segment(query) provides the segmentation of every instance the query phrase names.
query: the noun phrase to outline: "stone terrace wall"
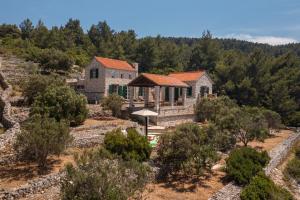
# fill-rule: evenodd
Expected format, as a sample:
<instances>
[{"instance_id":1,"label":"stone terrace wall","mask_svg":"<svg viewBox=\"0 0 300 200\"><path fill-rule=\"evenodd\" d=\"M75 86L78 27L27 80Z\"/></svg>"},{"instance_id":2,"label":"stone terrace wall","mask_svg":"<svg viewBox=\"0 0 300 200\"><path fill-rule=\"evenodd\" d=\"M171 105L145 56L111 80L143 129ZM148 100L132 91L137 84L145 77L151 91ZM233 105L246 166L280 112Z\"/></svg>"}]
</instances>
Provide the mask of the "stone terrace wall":
<instances>
[{"instance_id":1,"label":"stone terrace wall","mask_svg":"<svg viewBox=\"0 0 300 200\"><path fill-rule=\"evenodd\" d=\"M0 96L0 109L1 113L0 114L0 118L1 122L6 129L7 129L5 133L0 136L0 150L4 148L6 144L11 142L15 135L17 133L20 131L20 127L19 123L16 122L11 115L11 105L9 101L9 97L12 91L12 87L6 82L2 73L1 71L0 73L0 85L2 89ZM0 57L0 70L1 68L1 62L2 62Z\"/></svg>"},{"instance_id":2,"label":"stone terrace wall","mask_svg":"<svg viewBox=\"0 0 300 200\"><path fill-rule=\"evenodd\" d=\"M16 199L27 196L27 195L34 194L40 192L41 192L46 189L56 185L59 185L65 176L65 172L60 172L58 173L52 174L33 180L22 186L12 190L0 190L0 199L7 200Z\"/></svg>"},{"instance_id":3,"label":"stone terrace wall","mask_svg":"<svg viewBox=\"0 0 300 200\"><path fill-rule=\"evenodd\" d=\"M298 130L297 132L289 137L284 141L276 147L269 152L269 155L271 158L270 162L264 170L265 170L266 175L270 175L271 171L277 167L286 157L288 153L295 143L300 140L300 134ZM240 193L242 189L242 187L240 187L231 182L224 187L213 195L209 200L239 200L240 198Z\"/></svg>"}]
</instances>

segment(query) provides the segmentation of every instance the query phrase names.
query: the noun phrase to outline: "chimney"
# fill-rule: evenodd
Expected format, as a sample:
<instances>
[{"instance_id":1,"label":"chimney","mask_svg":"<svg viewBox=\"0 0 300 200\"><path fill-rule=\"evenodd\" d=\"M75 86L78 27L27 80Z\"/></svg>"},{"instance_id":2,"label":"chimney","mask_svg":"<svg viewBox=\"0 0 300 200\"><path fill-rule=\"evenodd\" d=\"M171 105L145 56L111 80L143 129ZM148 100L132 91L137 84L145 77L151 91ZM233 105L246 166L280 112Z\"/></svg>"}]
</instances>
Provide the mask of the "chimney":
<instances>
[{"instance_id":1,"label":"chimney","mask_svg":"<svg viewBox=\"0 0 300 200\"><path fill-rule=\"evenodd\" d=\"M136 63L132 63L133 68L135 69L138 74L139 66L139 64L135 62Z\"/></svg>"}]
</instances>

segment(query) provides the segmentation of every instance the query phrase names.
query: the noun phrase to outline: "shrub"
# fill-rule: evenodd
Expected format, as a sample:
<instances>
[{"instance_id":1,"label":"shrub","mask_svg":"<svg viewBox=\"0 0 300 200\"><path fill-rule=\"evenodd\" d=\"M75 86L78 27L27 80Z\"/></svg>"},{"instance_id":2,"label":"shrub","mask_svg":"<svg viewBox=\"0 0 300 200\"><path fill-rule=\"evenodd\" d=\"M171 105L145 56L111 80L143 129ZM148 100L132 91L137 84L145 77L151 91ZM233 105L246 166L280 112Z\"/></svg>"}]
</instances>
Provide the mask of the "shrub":
<instances>
[{"instance_id":1,"label":"shrub","mask_svg":"<svg viewBox=\"0 0 300 200\"><path fill-rule=\"evenodd\" d=\"M283 124L282 126L281 116L277 113L271 110L265 109L263 109L262 112L267 123L268 128L271 130L272 129L276 129L274 130L282 128Z\"/></svg>"},{"instance_id":2,"label":"shrub","mask_svg":"<svg viewBox=\"0 0 300 200\"><path fill-rule=\"evenodd\" d=\"M254 176L259 172L266 166L270 159L266 151L261 152L258 152L254 149L246 147L241 147L243 148L233 150L230 154L226 161L226 167L227 177L235 181L237 184L242 185L248 184L253 176Z\"/></svg>"},{"instance_id":3,"label":"shrub","mask_svg":"<svg viewBox=\"0 0 300 200\"><path fill-rule=\"evenodd\" d=\"M48 155L52 154L59 155L66 148L67 144L71 141L72 137L69 133L69 128L67 123L63 121L57 122L54 118L42 117L39 115L35 115L30 118L23 126L22 132L17 135L16 142L14 145L14 147L18 154L22 159L36 161L40 167L45 167L47 162Z\"/></svg>"},{"instance_id":4,"label":"shrub","mask_svg":"<svg viewBox=\"0 0 300 200\"><path fill-rule=\"evenodd\" d=\"M54 118L58 121L65 119L69 121L73 125L77 125L82 123L86 119L88 112L86 106L87 102L85 96L78 94L71 88L67 86L56 86L50 85L52 86L47 87L45 91L35 98L35 100L30 111L30 115L36 114L47 115L52 118Z\"/></svg>"},{"instance_id":5,"label":"shrub","mask_svg":"<svg viewBox=\"0 0 300 200\"><path fill-rule=\"evenodd\" d=\"M109 151L112 153L116 154L121 155L123 159L128 160L133 159L139 161L144 161L148 159L149 159L151 152L151 147L146 137L141 135L134 129L128 129L127 132L127 136L122 133L120 129L118 129L106 134L104 140L104 147Z\"/></svg>"},{"instance_id":6,"label":"shrub","mask_svg":"<svg viewBox=\"0 0 300 200\"><path fill-rule=\"evenodd\" d=\"M212 99L206 98L201 99L197 104L195 110L196 115L198 119L198 120L202 121L206 119L207 120L215 122L216 120L220 115L220 114L233 108L237 106L233 100L226 96L220 96L220 97Z\"/></svg>"},{"instance_id":7,"label":"shrub","mask_svg":"<svg viewBox=\"0 0 300 200\"><path fill-rule=\"evenodd\" d=\"M212 123L210 123L205 129L205 131L211 144L219 151L224 152L226 152L234 147L236 143L236 139L234 135L229 131L225 129L223 130L222 130L214 124Z\"/></svg>"},{"instance_id":8,"label":"shrub","mask_svg":"<svg viewBox=\"0 0 300 200\"><path fill-rule=\"evenodd\" d=\"M126 161L111 155L102 149L97 149L99 150L86 152L76 159L76 167L69 165L66 168L67 175L62 184L61 191L63 200L71 200L75 199L80 200L91 199L114 200L126 200L133 196L136 192L144 187L148 180L148 176L149 168L134 160Z\"/></svg>"},{"instance_id":9,"label":"shrub","mask_svg":"<svg viewBox=\"0 0 300 200\"><path fill-rule=\"evenodd\" d=\"M300 183L300 159L296 157L296 158L293 159L289 161L284 171L285 174L289 176L287 177L292 177L293 179L297 181L297 183Z\"/></svg>"},{"instance_id":10,"label":"shrub","mask_svg":"<svg viewBox=\"0 0 300 200\"><path fill-rule=\"evenodd\" d=\"M166 133L161 137L158 149L158 160L162 166L162 170L166 173L165 175L171 174L175 174L181 172L191 175L195 174L200 175L202 174L203 170L209 170L214 162L217 160L217 155L215 150L209 142L206 132L196 124L187 123L189 124L183 124L177 127L174 133Z\"/></svg>"},{"instance_id":11,"label":"shrub","mask_svg":"<svg viewBox=\"0 0 300 200\"><path fill-rule=\"evenodd\" d=\"M48 70L62 70L67 71L71 68L73 64L73 60L67 54L62 51L55 49L46 49L42 51L39 58L39 62L43 68L43 69Z\"/></svg>"},{"instance_id":12,"label":"shrub","mask_svg":"<svg viewBox=\"0 0 300 200\"><path fill-rule=\"evenodd\" d=\"M254 177L250 182L250 184L245 187L242 191L240 196L242 200L289 200L293 200L293 198L291 194L286 190L277 186L267 177L262 173L260 173Z\"/></svg>"},{"instance_id":13,"label":"shrub","mask_svg":"<svg viewBox=\"0 0 300 200\"><path fill-rule=\"evenodd\" d=\"M59 86L65 85L62 79L57 76L51 76L53 75L48 76L36 74L29 77L27 82L23 85L23 94L25 98L26 103L30 105L34 102L34 98L35 98L46 90L46 88L50 86L50 85Z\"/></svg>"},{"instance_id":14,"label":"shrub","mask_svg":"<svg viewBox=\"0 0 300 200\"><path fill-rule=\"evenodd\" d=\"M104 98L102 101L102 105L104 110L111 110L113 116L118 117L122 116L121 115L121 108L123 103L123 99L117 94L110 94L109 96L105 97Z\"/></svg>"}]
</instances>

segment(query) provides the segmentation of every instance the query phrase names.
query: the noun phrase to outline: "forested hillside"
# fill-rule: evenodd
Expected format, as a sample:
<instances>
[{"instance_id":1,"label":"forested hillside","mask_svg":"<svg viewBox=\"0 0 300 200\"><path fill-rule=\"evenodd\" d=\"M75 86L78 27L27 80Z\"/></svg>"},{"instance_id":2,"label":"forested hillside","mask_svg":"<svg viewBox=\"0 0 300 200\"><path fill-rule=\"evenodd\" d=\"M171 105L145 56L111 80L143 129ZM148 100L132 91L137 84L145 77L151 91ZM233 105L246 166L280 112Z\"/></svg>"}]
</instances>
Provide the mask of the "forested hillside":
<instances>
[{"instance_id":1,"label":"forested hillside","mask_svg":"<svg viewBox=\"0 0 300 200\"><path fill-rule=\"evenodd\" d=\"M84 67L94 55L127 60L140 63L140 70L155 73L168 73L172 71L176 71L206 69L214 79L216 93L227 95L234 99L241 105L248 105L263 106L279 113L287 125L300 126L300 44L293 44L281 46L271 46L263 44L258 44L231 39L214 39L208 30L198 38L190 38L150 37L138 38L134 30L115 32L105 21L91 26L87 32L82 29L79 20L70 19L64 26L48 28L40 20L36 26L27 18L19 26L11 24L0 24L0 53L13 54L40 63L43 70L69 70L73 64Z\"/></svg>"}]
</instances>

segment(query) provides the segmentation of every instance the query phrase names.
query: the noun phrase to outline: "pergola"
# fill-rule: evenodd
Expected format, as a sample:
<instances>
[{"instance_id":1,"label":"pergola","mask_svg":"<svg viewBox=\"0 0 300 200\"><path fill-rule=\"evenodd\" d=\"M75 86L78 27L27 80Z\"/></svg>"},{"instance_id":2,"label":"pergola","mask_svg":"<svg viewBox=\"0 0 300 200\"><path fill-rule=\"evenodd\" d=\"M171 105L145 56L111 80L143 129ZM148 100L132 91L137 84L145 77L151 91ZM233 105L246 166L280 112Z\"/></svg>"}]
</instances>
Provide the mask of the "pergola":
<instances>
[{"instance_id":1,"label":"pergola","mask_svg":"<svg viewBox=\"0 0 300 200\"><path fill-rule=\"evenodd\" d=\"M155 93L154 98L154 109L158 112L160 108L161 90L162 87L168 87L169 89L169 98L170 106L174 107L175 92L175 88L182 88L182 102L185 106L188 85L185 83L173 77L161 75L145 73L143 73L133 80L128 84L129 88L129 101L130 99L129 107L133 107L134 99L134 87L140 87L144 88L144 107L147 107L149 102L149 88L154 88Z\"/></svg>"}]
</instances>

